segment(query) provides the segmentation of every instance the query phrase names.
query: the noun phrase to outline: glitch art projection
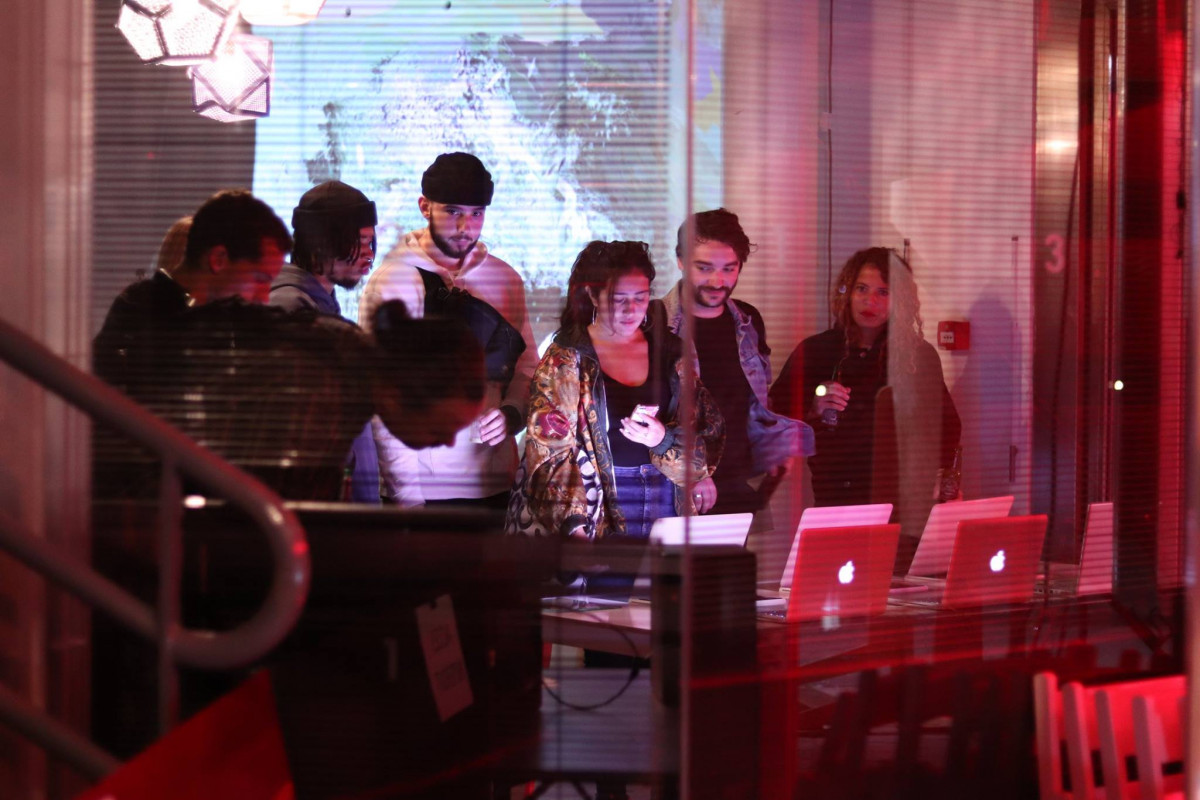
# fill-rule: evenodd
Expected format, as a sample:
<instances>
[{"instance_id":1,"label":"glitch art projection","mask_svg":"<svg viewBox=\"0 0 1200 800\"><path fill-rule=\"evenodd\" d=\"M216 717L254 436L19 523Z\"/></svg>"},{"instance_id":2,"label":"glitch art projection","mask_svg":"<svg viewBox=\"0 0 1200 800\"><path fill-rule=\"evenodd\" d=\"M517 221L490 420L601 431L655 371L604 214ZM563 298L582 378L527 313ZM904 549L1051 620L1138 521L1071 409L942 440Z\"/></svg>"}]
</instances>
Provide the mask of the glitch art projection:
<instances>
[{"instance_id":1,"label":"glitch art projection","mask_svg":"<svg viewBox=\"0 0 1200 800\"><path fill-rule=\"evenodd\" d=\"M523 275L537 339L554 329L572 262L589 240L635 239L650 242L660 267L673 263L674 229L683 215L684 160L681 129L685 116L684 52L670 43L683 41L682 5L665 1L634 4L615 0L481 0L435 3L407 0L329 0L317 21L297 28L272 28L276 73L272 115L257 123L254 190L287 218L298 197L314 183L335 178L362 189L378 204L380 259L406 231L424 226L417 207L421 174L439 153L460 150L476 153L492 173L497 189L483 229L483 242ZM704 5L698 30L694 162L699 202L720 203L720 3ZM356 318L357 290L336 290L345 315Z\"/></svg>"}]
</instances>

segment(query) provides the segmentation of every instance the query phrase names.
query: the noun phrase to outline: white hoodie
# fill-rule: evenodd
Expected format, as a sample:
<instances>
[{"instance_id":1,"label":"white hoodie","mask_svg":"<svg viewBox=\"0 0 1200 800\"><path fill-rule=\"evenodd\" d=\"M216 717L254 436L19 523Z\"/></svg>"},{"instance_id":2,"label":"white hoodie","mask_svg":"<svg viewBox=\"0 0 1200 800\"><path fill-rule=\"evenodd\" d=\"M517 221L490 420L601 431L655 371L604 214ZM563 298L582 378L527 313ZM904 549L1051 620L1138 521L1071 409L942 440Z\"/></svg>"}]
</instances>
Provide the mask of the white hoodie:
<instances>
[{"instance_id":1,"label":"white hoodie","mask_svg":"<svg viewBox=\"0 0 1200 800\"><path fill-rule=\"evenodd\" d=\"M524 419L528 401L530 381L539 361L526 308L524 287L520 276L509 264L491 255L481 240L475 245L457 274L447 270L428 257L423 246L429 234L427 228L408 233L386 256L380 266L371 273L360 300L359 322L369 333L376 308L387 300L402 300L413 319L423 317L425 292L417 267L440 275L447 285L459 288L493 306L522 335L527 347L517 363L514 376L503 398L498 384L489 383L484 405L485 412L502 404L514 405ZM478 499L510 490L518 459L515 445L511 436L495 448L472 440L472 426L458 433L454 445L414 451L392 436L377 418L372 421L385 490L398 504L408 507L424 504L425 500Z\"/></svg>"}]
</instances>

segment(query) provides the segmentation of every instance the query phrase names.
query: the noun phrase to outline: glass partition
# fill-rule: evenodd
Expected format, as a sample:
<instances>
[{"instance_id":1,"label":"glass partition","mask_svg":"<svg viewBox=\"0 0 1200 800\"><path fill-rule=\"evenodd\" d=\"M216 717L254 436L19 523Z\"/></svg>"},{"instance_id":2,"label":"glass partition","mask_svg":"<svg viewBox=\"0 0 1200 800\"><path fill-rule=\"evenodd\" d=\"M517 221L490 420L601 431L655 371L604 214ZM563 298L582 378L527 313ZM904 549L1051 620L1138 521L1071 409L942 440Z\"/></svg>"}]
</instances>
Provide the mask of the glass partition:
<instances>
[{"instance_id":1,"label":"glass partition","mask_svg":"<svg viewBox=\"0 0 1200 800\"><path fill-rule=\"evenodd\" d=\"M1188 12L1183 2L830 0L413 2L405 0L330 0L312 23L251 30L274 43L269 115L226 125L193 115L184 71L141 64L113 26L118 10L96 11L96 164L92 328L98 331L121 288L153 274L161 235L220 188L248 187L295 232L306 192L329 180L351 185L374 204L373 260L348 277L302 268L329 299L324 309L379 337L378 302L400 297L413 317L461 313L430 299L459 288L492 306L526 344L443 442L420 438L442 417L404 397L418 430L395 434L379 406L364 458L377 461L384 513L441 503L483 506L477 530L538 532L555 543L556 568L529 589L543 640L541 724L576 745L510 768L474 766L491 786L572 780L603 796L706 796L706 786L737 796L848 796L895 784L901 794L995 789L997 796L1032 796L1055 780L1034 758L1035 674L1085 686L1181 673L1189 393L1190 313ZM208 384L185 391L164 381L138 384L201 438L215 412ZM286 481L295 456L284 439L267 437L240 464L297 492L288 499L331 501ZM304 387L271 388L270 358L243 367L256 415ZM412 680L437 682L421 668L420 636L397 639ZM465 361L431 356L439 383L460 381ZM451 152L475 155L488 177L461 161L439 173L436 159ZM324 454L339 478L350 439ZM365 376L351 369L319 379L345 386ZM236 381L220 413L239 414Z\"/></svg>"}]
</instances>

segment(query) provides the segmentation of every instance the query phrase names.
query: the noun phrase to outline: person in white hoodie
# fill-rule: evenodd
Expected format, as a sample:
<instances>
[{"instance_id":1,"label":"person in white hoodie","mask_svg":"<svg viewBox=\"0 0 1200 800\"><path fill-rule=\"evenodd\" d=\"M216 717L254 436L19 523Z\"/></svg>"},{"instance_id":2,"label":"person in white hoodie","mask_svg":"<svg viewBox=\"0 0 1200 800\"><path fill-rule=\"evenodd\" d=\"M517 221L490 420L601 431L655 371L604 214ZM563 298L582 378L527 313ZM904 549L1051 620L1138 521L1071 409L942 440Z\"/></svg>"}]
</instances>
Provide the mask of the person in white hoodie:
<instances>
[{"instance_id":1,"label":"person in white hoodie","mask_svg":"<svg viewBox=\"0 0 1200 800\"><path fill-rule=\"evenodd\" d=\"M489 382L483 413L468 429L460 431L453 445L418 451L406 447L376 421L374 427L384 493L392 502L407 507L436 504L482 506L505 510L518 460L513 436L523 428L531 378L537 366L538 357L527 312L523 282L513 267L491 254L479 238L495 187L490 174L476 156L458 152L439 155L423 175L418 206L428 226L405 235L370 276L360 301L359 320L368 327L378 306L387 300L401 300L415 319L424 315L429 273L435 274L448 289L460 289L490 305L521 334L526 346L508 383Z\"/></svg>"}]
</instances>

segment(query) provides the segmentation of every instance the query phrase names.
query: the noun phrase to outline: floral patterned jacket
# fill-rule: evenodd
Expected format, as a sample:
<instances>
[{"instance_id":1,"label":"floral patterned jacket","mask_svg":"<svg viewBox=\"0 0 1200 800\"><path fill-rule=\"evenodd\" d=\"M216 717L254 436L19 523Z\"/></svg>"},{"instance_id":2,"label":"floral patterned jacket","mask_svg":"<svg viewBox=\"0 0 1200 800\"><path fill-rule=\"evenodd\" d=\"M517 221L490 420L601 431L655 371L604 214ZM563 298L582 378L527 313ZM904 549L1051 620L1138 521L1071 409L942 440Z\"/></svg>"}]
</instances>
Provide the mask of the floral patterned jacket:
<instances>
[{"instance_id":1,"label":"floral patterned jacket","mask_svg":"<svg viewBox=\"0 0 1200 800\"><path fill-rule=\"evenodd\" d=\"M606 433L608 426L604 385L596 353L587 336L573 342L560 333L543 357L532 380L524 456L526 502L530 512L545 530L565 534L582 525L590 536L597 538L624 532L624 518L617 504L612 459ZM724 420L707 390L696 380L695 443L690 459L684 451L684 430L679 419L683 376L682 342L661 323L652 326L646 333L653 359L668 359L674 365L669 377L670 403L658 413L667 431L662 443L651 449L651 463L674 483L676 513L694 513L690 493L684 485L690 461L692 482L709 477L719 461L724 442Z\"/></svg>"}]
</instances>

